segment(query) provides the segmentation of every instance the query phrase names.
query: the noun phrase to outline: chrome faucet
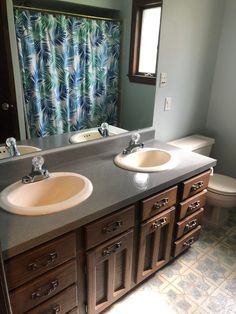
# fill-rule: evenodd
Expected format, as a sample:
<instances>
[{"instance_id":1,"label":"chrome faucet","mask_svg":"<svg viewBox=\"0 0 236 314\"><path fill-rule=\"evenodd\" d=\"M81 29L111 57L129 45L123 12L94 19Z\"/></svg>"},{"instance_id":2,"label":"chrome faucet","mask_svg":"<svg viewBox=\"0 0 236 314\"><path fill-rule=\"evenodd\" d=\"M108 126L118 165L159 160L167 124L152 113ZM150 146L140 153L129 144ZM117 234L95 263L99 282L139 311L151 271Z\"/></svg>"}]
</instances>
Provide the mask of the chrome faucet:
<instances>
[{"instance_id":1,"label":"chrome faucet","mask_svg":"<svg viewBox=\"0 0 236 314\"><path fill-rule=\"evenodd\" d=\"M144 144L139 142L140 138L140 134L138 133L134 133L133 135L132 133L131 139L127 148L124 149L122 153L125 155L132 153L136 148L143 148L144 146Z\"/></svg>"},{"instance_id":2,"label":"chrome faucet","mask_svg":"<svg viewBox=\"0 0 236 314\"><path fill-rule=\"evenodd\" d=\"M35 182L43 180L49 177L49 173L47 169L44 168L44 170L42 167L44 163L44 158L41 156L37 156L32 159L32 169L30 174L23 177L22 178L22 183L26 184Z\"/></svg>"},{"instance_id":3,"label":"chrome faucet","mask_svg":"<svg viewBox=\"0 0 236 314\"><path fill-rule=\"evenodd\" d=\"M5 143L6 145L6 147L10 155L10 156L14 157L15 156L20 156L20 153L16 145L16 139L12 137L8 138L7 138Z\"/></svg>"},{"instance_id":4,"label":"chrome faucet","mask_svg":"<svg viewBox=\"0 0 236 314\"><path fill-rule=\"evenodd\" d=\"M99 126L98 130L102 137L108 137L109 135L108 127L109 127L108 123L104 122L105 123L102 123L100 127Z\"/></svg>"}]
</instances>

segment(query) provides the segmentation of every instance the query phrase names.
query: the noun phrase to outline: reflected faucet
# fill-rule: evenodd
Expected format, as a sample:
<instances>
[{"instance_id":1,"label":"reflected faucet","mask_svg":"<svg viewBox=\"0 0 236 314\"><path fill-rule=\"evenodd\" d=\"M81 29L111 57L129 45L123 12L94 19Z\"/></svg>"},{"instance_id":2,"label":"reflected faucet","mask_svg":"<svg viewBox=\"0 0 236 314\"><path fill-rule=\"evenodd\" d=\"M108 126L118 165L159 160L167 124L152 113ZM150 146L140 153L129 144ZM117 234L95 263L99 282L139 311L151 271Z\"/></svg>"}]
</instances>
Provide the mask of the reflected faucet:
<instances>
[{"instance_id":1,"label":"reflected faucet","mask_svg":"<svg viewBox=\"0 0 236 314\"><path fill-rule=\"evenodd\" d=\"M108 127L109 127L108 123L104 122L105 123L102 123L100 127L99 126L98 130L102 137L108 137L109 135Z\"/></svg>"},{"instance_id":2,"label":"reflected faucet","mask_svg":"<svg viewBox=\"0 0 236 314\"><path fill-rule=\"evenodd\" d=\"M22 178L22 183L26 184L35 182L43 180L49 177L49 173L47 169L43 169L42 167L44 163L44 158L41 156L37 156L32 159L32 169L30 174L23 177Z\"/></svg>"},{"instance_id":3,"label":"reflected faucet","mask_svg":"<svg viewBox=\"0 0 236 314\"><path fill-rule=\"evenodd\" d=\"M11 157L18 156L20 156L20 153L16 145L16 139L12 137L8 138L7 138L5 143L6 145L7 150L8 150Z\"/></svg>"},{"instance_id":4,"label":"reflected faucet","mask_svg":"<svg viewBox=\"0 0 236 314\"><path fill-rule=\"evenodd\" d=\"M131 135L131 139L129 143L128 147L123 150L123 154L126 155L131 153L137 148L143 148L144 146L144 144L139 142L140 138L140 134L139 133L135 133Z\"/></svg>"}]
</instances>

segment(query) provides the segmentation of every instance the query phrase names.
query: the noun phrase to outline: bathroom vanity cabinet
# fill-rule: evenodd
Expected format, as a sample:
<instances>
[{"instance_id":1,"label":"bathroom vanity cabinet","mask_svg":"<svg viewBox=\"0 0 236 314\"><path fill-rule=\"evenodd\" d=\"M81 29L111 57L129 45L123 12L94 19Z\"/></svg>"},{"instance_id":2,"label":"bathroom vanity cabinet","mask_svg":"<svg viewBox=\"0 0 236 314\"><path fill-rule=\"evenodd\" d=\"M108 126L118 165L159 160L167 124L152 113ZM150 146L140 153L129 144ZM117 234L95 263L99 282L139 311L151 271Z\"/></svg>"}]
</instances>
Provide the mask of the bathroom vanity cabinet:
<instances>
[{"instance_id":1,"label":"bathroom vanity cabinet","mask_svg":"<svg viewBox=\"0 0 236 314\"><path fill-rule=\"evenodd\" d=\"M0 243L0 314L11 314L11 309L9 297L6 281L4 267L4 263L2 258L2 254L1 245Z\"/></svg>"},{"instance_id":2,"label":"bathroom vanity cabinet","mask_svg":"<svg viewBox=\"0 0 236 314\"><path fill-rule=\"evenodd\" d=\"M83 313L96 314L101 312L126 293L192 245L199 237L205 201L206 191L209 179L210 171L206 171L200 174L180 182L164 190L151 195L115 212L106 215L79 228L24 252L11 258L5 260L5 270L13 314L28 313L53 314L60 313Z\"/></svg>"}]
</instances>

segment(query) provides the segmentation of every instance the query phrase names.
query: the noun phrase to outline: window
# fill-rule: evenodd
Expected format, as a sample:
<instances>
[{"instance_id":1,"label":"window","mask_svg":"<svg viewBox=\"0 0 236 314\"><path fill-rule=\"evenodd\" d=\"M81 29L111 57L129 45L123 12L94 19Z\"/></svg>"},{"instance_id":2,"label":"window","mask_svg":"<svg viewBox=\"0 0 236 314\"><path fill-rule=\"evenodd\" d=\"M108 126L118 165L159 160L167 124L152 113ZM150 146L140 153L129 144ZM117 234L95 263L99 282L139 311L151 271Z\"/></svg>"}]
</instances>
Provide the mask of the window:
<instances>
[{"instance_id":1,"label":"window","mask_svg":"<svg viewBox=\"0 0 236 314\"><path fill-rule=\"evenodd\" d=\"M156 84L156 72L158 49L159 37L160 23L161 19L162 1L140 0L133 0L131 35L130 57L129 68L129 78L131 82L134 82L148 84Z\"/></svg>"}]
</instances>

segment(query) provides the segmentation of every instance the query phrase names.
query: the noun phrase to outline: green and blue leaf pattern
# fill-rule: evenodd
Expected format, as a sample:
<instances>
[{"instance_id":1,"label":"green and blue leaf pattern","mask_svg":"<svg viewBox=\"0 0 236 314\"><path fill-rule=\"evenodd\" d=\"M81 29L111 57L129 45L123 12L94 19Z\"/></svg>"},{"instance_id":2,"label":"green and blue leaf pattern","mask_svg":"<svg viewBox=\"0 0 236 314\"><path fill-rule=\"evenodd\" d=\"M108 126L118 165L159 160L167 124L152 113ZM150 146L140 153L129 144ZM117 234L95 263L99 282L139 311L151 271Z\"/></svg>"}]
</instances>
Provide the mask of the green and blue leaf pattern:
<instances>
[{"instance_id":1,"label":"green and blue leaf pattern","mask_svg":"<svg viewBox=\"0 0 236 314\"><path fill-rule=\"evenodd\" d=\"M111 20L99 20L25 10L15 9L15 15L16 33L23 85L26 116L31 137L41 137L99 126L103 121L113 125L117 125L117 121L119 93L119 69L120 47L120 22Z\"/></svg>"}]
</instances>

